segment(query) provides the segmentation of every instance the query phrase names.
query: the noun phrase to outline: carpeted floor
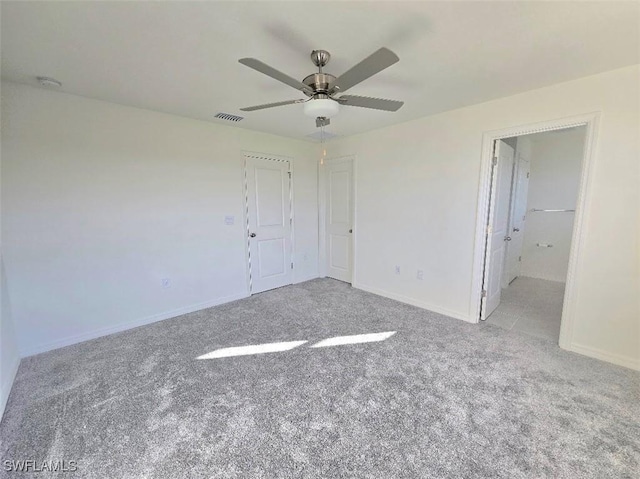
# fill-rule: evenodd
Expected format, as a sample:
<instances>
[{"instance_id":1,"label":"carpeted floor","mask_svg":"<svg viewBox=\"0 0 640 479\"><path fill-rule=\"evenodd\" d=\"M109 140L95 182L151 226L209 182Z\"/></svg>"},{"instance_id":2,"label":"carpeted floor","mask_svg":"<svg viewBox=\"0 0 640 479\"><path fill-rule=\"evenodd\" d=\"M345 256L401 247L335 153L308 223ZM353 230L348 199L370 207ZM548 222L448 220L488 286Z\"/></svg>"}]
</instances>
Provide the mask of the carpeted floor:
<instances>
[{"instance_id":1,"label":"carpeted floor","mask_svg":"<svg viewBox=\"0 0 640 479\"><path fill-rule=\"evenodd\" d=\"M345 284L325 278L272 291L243 300L29 358L23 360L0 428L0 456L2 460L77 460L77 473L32 474L0 472L6 477L151 478L508 478L637 478L640 467L640 373L560 350L554 343L490 325L479 327L350 288ZM309 342L290 351L202 360L195 358L220 348L297 340ZM328 337L388 331L397 333L381 342L320 348L309 347Z\"/></svg>"},{"instance_id":2,"label":"carpeted floor","mask_svg":"<svg viewBox=\"0 0 640 479\"><path fill-rule=\"evenodd\" d=\"M526 277L518 277L506 288L502 288L501 302L494 312L487 318L487 323L507 329L517 331L552 341L557 344L559 339L565 287L564 283Z\"/></svg>"}]
</instances>

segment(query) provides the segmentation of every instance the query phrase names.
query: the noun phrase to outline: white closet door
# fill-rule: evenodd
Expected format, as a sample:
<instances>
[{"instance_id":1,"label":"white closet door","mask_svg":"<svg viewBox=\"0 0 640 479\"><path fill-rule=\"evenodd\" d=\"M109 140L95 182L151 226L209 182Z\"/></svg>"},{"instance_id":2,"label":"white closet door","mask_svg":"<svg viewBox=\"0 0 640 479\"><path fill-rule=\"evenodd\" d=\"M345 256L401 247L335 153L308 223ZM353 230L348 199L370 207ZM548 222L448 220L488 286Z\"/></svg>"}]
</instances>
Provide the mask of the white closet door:
<instances>
[{"instance_id":1,"label":"white closet door","mask_svg":"<svg viewBox=\"0 0 640 479\"><path fill-rule=\"evenodd\" d=\"M351 283L352 279L352 210L353 206L352 183L352 159L340 159L327 161L325 165L326 173L326 224L327 276L332 278Z\"/></svg>"},{"instance_id":2,"label":"white closet door","mask_svg":"<svg viewBox=\"0 0 640 479\"><path fill-rule=\"evenodd\" d=\"M251 293L257 293L292 283L291 224L290 185L289 162L279 161L246 157L247 188L247 206L251 285Z\"/></svg>"},{"instance_id":3,"label":"white closet door","mask_svg":"<svg viewBox=\"0 0 640 479\"><path fill-rule=\"evenodd\" d=\"M514 149L503 141L496 141L495 153L496 162L493 167L491 201L489 224L487 251L485 259L484 284L485 295L483 299L481 318L486 319L499 305L501 297L502 279L505 259L506 243L510 238L508 234L509 216L509 208L511 192L511 184L514 161Z\"/></svg>"}]
</instances>

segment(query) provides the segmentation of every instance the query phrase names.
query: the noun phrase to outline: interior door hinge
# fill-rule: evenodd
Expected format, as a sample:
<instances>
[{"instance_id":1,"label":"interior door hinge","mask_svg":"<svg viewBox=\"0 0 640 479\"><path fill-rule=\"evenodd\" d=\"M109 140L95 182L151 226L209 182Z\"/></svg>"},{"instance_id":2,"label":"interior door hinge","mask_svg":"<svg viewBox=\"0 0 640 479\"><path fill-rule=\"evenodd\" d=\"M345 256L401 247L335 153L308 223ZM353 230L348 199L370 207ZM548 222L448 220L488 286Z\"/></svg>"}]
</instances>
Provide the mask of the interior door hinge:
<instances>
[{"instance_id":1,"label":"interior door hinge","mask_svg":"<svg viewBox=\"0 0 640 479\"><path fill-rule=\"evenodd\" d=\"M482 298L485 298L487 296L487 292L486 290L482 290L481 295Z\"/></svg>"},{"instance_id":2,"label":"interior door hinge","mask_svg":"<svg viewBox=\"0 0 640 479\"><path fill-rule=\"evenodd\" d=\"M492 160L492 165L495 166L497 165L498 161L498 157L494 156Z\"/></svg>"},{"instance_id":3,"label":"interior door hinge","mask_svg":"<svg viewBox=\"0 0 640 479\"><path fill-rule=\"evenodd\" d=\"M291 265L291 269L294 269L294 264L292 261Z\"/></svg>"},{"instance_id":4,"label":"interior door hinge","mask_svg":"<svg viewBox=\"0 0 640 479\"><path fill-rule=\"evenodd\" d=\"M290 170L288 173L289 178L293 177L292 176L292 172Z\"/></svg>"},{"instance_id":5,"label":"interior door hinge","mask_svg":"<svg viewBox=\"0 0 640 479\"><path fill-rule=\"evenodd\" d=\"M521 256L519 256L518 261L521 261Z\"/></svg>"},{"instance_id":6,"label":"interior door hinge","mask_svg":"<svg viewBox=\"0 0 640 479\"><path fill-rule=\"evenodd\" d=\"M527 178L531 177L530 176L530 174L528 171L526 177Z\"/></svg>"}]
</instances>

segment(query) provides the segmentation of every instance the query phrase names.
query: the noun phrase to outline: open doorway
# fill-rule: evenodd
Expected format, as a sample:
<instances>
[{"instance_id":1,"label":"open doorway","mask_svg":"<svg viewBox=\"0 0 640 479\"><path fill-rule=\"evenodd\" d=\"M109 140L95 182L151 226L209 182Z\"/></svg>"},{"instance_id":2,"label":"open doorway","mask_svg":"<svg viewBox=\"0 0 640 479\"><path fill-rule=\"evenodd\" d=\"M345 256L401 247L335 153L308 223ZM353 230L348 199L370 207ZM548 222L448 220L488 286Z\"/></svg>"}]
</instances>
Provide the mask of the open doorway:
<instances>
[{"instance_id":1,"label":"open doorway","mask_svg":"<svg viewBox=\"0 0 640 479\"><path fill-rule=\"evenodd\" d=\"M489 199L485 216L486 236L479 319L489 324L557 342L560 337L567 281L573 256L577 255L577 249L572 247L576 234L576 212L579 208L585 181L584 167L590 129L587 123L536 132L492 139Z\"/></svg>"}]
</instances>

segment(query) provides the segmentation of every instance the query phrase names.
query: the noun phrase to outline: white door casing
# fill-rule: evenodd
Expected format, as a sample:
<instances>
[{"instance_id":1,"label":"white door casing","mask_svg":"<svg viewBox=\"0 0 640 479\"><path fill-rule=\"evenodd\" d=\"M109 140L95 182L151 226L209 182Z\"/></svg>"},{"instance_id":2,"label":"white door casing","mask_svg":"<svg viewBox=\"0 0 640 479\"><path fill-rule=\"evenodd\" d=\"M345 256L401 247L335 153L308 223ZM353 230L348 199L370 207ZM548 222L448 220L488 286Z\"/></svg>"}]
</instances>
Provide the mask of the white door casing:
<instances>
[{"instance_id":1,"label":"white door casing","mask_svg":"<svg viewBox=\"0 0 640 479\"><path fill-rule=\"evenodd\" d=\"M509 207L511 192L511 183L514 161L514 152L513 148L500 139L495 145L494 161L490 204L488 223L487 244L483 284L485 293L482 302L481 319L485 319L496 309L500 302L504 264L506 253L506 243L508 238L509 212Z\"/></svg>"},{"instance_id":2,"label":"white door casing","mask_svg":"<svg viewBox=\"0 0 640 479\"><path fill-rule=\"evenodd\" d=\"M326 250L326 273L328 277L351 283L352 279L353 258L352 245L353 221L353 162L351 158L331 160L325 162L326 188L326 217L325 224L326 236L325 240Z\"/></svg>"},{"instance_id":3,"label":"white door casing","mask_svg":"<svg viewBox=\"0 0 640 479\"><path fill-rule=\"evenodd\" d=\"M574 344L573 330L577 315L578 293L577 284L578 272L584 265L587 260L583 253L585 240L584 225L589 212L589 206L592 195L591 177L598 141L600 114L596 112L504 128L503 129L484 132L482 143L481 179L478 194L478 212L476 220L476 229L472 289L470 304L471 319L478 321L482 320L485 301L482 295L485 276L485 262L489 238L487 234L487 217L490 211L492 171L491 164L494 152L494 144L496 140L582 126L586 126L587 130L582 165L580 184L572 237L570 256L563 307L559 344L561 348L587 354L582 346ZM613 360L612 362L630 367L625 361ZM599 357L592 349L590 355Z\"/></svg>"},{"instance_id":4,"label":"white door casing","mask_svg":"<svg viewBox=\"0 0 640 479\"><path fill-rule=\"evenodd\" d=\"M507 255L503 286L507 285L520 275L521 263L521 258L526 220L527 201L528 193L530 166L530 161L518 152L514 168L514 177L513 192L510 217L509 234L512 240L507 243Z\"/></svg>"},{"instance_id":5,"label":"white door casing","mask_svg":"<svg viewBox=\"0 0 640 479\"><path fill-rule=\"evenodd\" d=\"M280 287L292 283L292 233L290 170L289 161L245 156L246 191L247 207L247 227L249 254L250 290L252 294Z\"/></svg>"}]
</instances>

